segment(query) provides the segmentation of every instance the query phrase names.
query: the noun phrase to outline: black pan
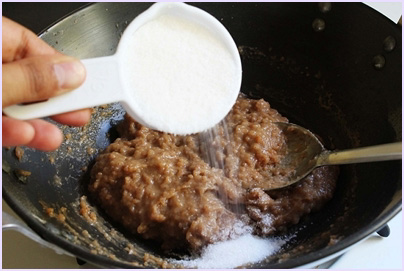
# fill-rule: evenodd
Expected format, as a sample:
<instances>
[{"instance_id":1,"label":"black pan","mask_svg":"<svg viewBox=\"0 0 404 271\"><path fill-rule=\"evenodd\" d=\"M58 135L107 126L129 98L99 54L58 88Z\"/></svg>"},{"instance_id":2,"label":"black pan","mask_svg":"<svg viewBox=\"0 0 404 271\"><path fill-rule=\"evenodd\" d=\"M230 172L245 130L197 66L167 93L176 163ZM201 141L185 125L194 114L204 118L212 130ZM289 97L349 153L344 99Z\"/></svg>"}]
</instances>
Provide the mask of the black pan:
<instances>
[{"instance_id":1,"label":"black pan","mask_svg":"<svg viewBox=\"0 0 404 271\"><path fill-rule=\"evenodd\" d=\"M239 46L242 58L243 70L242 92L253 98L263 98L292 122L302 125L320 135L329 149L341 149L401 141L401 90L402 58L401 27L361 3L335 3L329 4L305 3L192 3L217 17L228 29ZM67 138L60 150L48 154L25 147L21 162L15 157L15 148L3 149L3 197L16 213L35 231L45 239L81 258L102 267L161 267L159 260L168 257L152 243L130 234L109 219L90 199L83 200L98 219L94 222L80 214L80 198L87 194L88 172L96 155L117 137L114 126L122 119L124 112L118 103L96 109L91 123L84 128L61 127ZM401 210L401 162L392 161L367 164L342 166L335 196L322 210L305 217L288 232L295 236L276 254L259 263L248 265L247 268L288 268L313 265L342 253L353 245L381 228ZM152 4L148 3L95 3L73 13L42 32L41 38L64 53L82 58L109 55L115 51L121 33L132 19ZM60 13L64 4L42 4L39 9L14 3L3 5L3 15L20 14L16 10L25 10L40 16L48 16L50 8L55 7ZM17 169L30 170L31 176L24 178L15 173ZM145 254L153 255L147 263L143 262ZM29 27L31 22L26 17L24 23ZM70 3L64 3L71 8L77 8Z\"/></svg>"}]
</instances>

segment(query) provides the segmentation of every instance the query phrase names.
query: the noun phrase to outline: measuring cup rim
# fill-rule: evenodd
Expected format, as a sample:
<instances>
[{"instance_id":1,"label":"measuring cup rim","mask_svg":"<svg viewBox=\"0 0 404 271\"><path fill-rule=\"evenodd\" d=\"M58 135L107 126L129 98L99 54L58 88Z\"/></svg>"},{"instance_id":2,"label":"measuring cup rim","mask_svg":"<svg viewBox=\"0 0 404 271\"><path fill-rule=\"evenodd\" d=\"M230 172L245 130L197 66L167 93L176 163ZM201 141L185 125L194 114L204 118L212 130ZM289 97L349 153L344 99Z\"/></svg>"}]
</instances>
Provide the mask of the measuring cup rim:
<instances>
[{"instance_id":1,"label":"measuring cup rim","mask_svg":"<svg viewBox=\"0 0 404 271\"><path fill-rule=\"evenodd\" d=\"M118 44L116 53L120 58L125 52L126 40L129 40L131 35L138 29L146 23L164 14L172 14L186 19L203 26L220 38L233 57L241 74L241 60L235 41L223 24L218 21L218 19L202 9L180 2L173 3L165 2L158 2L149 7L150 8L143 12L133 19L123 33L121 38Z\"/></svg>"},{"instance_id":2,"label":"measuring cup rim","mask_svg":"<svg viewBox=\"0 0 404 271\"><path fill-rule=\"evenodd\" d=\"M122 89L126 98L122 103L124 107L133 117L137 117L137 121L147 126L151 126L151 124L146 125L141 117L136 112L138 108L137 101L128 93L130 90L124 77L125 75L123 59L127 57L128 50L131 50L127 46L130 42L131 36L141 27L151 21L158 18L163 15L170 15L187 20L188 21L203 27L208 31L214 35L217 39L229 53L234 62L236 74L237 78L233 81L237 86L237 90L232 98L233 105L239 93L241 87L242 73L241 58L236 44L229 32L219 20L207 12L196 7L183 3L154 3L151 7L137 16L128 26L124 32L118 44L116 55L118 61L119 69L122 85Z\"/></svg>"}]
</instances>

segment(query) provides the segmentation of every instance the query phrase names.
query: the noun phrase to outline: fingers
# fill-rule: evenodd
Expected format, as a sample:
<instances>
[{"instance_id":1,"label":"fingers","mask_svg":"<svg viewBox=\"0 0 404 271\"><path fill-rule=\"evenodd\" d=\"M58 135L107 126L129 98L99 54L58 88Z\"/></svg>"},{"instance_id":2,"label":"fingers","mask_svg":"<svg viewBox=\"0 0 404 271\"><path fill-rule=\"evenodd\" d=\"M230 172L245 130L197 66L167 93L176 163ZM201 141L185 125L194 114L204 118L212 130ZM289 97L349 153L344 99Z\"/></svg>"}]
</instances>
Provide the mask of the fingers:
<instances>
[{"instance_id":1,"label":"fingers","mask_svg":"<svg viewBox=\"0 0 404 271\"><path fill-rule=\"evenodd\" d=\"M5 63L37 55L60 54L45 42L39 38L32 32L19 24L9 19L2 17L2 62Z\"/></svg>"},{"instance_id":2,"label":"fingers","mask_svg":"<svg viewBox=\"0 0 404 271\"><path fill-rule=\"evenodd\" d=\"M21 145L30 147L45 151L51 151L56 149L63 143L63 135L59 128L49 122L42 120L21 121L4 116L2 118L2 145L5 146L22 146ZM73 112L58 115L51 117L55 120L61 123L72 126L82 126L88 123L91 117L91 109L84 109Z\"/></svg>"},{"instance_id":3,"label":"fingers","mask_svg":"<svg viewBox=\"0 0 404 271\"><path fill-rule=\"evenodd\" d=\"M86 71L81 62L76 59L64 55L58 52L39 38L33 32L3 16L2 21L2 106L6 107L10 105L44 100L79 87L85 81ZM57 149L63 141L63 135L57 127L43 120L22 121L3 116L3 138L2 136L3 146L14 146L23 145L47 151ZM83 126L90 120L91 111L87 109L55 116L55 120L71 126Z\"/></svg>"},{"instance_id":4,"label":"fingers","mask_svg":"<svg viewBox=\"0 0 404 271\"><path fill-rule=\"evenodd\" d=\"M63 134L61 130L54 125L44 120L38 119L34 120L26 121L31 124L35 131L35 135L30 143L29 142L26 146L34 148L45 151L49 151L57 149L63 141Z\"/></svg>"},{"instance_id":5,"label":"fingers","mask_svg":"<svg viewBox=\"0 0 404 271\"><path fill-rule=\"evenodd\" d=\"M78 87L82 84L85 78L85 68L79 61L73 58L62 55L38 37L33 32L18 24L2 16L2 58L3 62L2 69L3 80L2 84L3 100L3 107L14 104L25 102L30 102L47 99Z\"/></svg>"},{"instance_id":6,"label":"fingers","mask_svg":"<svg viewBox=\"0 0 404 271\"><path fill-rule=\"evenodd\" d=\"M86 124L90 121L91 115L91 109L82 109L84 110L80 110L72 112L62 114L53 116L51 118L56 121L63 124L71 126L82 126Z\"/></svg>"},{"instance_id":7,"label":"fingers","mask_svg":"<svg viewBox=\"0 0 404 271\"><path fill-rule=\"evenodd\" d=\"M2 142L3 146L18 146L22 145L34 148L45 151L51 151L57 149L63 141L63 135L61 131L55 126L43 120L32 120L27 122L13 119L3 116L2 119Z\"/></svg>"},{"instance_id":8,"label":"fingers","mask_svg":"<svg viewBox=\"0 0 404 271\"><path fill-rule=\"evenodd\" d=\"M34 128L28 123L2 116L2 142L3 146L10 146L25 145L32 141L35 134Z\"/></svg>"},{"instance_id":9,"label":"fingers","mask_svg":"<svg viewBox=\"0 0 404 271\"><path fill-rule=\"evenodd\" d=\"M61 55L52 55L36 56L27 58L2 65L2 74L3 78L2 83L2 103L3 107L24 102L32 102L47 99L78 87L84 82L86 74L85 69L81 62L71 57Z\"/></svg>"}]
</instances>

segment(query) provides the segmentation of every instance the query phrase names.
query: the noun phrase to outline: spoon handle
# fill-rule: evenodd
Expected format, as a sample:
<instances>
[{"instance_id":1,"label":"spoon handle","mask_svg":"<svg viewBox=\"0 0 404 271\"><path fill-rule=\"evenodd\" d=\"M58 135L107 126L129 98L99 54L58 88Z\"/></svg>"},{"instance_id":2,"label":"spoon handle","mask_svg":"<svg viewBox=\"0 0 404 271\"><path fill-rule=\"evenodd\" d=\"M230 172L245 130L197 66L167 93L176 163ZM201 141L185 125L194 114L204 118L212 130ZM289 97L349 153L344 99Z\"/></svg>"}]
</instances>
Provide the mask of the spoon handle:
<instances>
[{"instance_id":1,"label":"spoon handle","mask_svg":"<svg viewBox=\"0 0 404 271\"><path fill-rule=\"evenodd\" d=\"M342 151L328 152L323 152L319 160L319 165L334 165L345 164L360 163L382 161L393 160L397 160L402 159L402 142L392 143L360 148Z\"/></svg>"},{"instance_id":2,"label":"spoon handle","mask_svg":"<svg viewBox=\"0 0 404 271\"><path fill-rule=\"evenodd\" d=\"M123 97L123 92L119 80L119 71L118 62L115 56L102 57L82 60L87 72L85 82L77 89L61 95L53 97L45 101L24 105L15 105L4 108L3 112L7 115L16 119L25 120L45 117L58 114L86 108L90 108L96 106L121 101Z\"/></svg>"}]
</instances>

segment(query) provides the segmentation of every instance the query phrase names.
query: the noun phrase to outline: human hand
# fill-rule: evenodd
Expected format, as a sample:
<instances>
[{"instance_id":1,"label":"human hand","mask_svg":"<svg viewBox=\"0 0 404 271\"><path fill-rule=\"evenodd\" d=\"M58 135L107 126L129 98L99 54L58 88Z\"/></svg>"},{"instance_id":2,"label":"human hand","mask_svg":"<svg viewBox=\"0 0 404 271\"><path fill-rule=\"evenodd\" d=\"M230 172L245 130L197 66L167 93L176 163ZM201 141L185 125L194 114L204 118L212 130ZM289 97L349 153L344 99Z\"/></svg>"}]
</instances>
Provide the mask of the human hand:
<instances>
[{"instance_id":1,"label":"human hand","mask_svg":"<svg viewBox=\"0 0 404 271\"><path fill-rule=\"evenodd\" d=\"M84 67L77 59L61 54L37 37L34 33L9 19L2 17L2 108L15 104L34 102L47 99L53 96L59 95L76 88L84 82L86 73ZM55 125L40 119L25 121L18 120L2 115L2 146L14 146L23 145L46 151L50 151L59 147L63 140L63 133ZM67 125L76 126L83 126L90 120L91 114L89 108L77 111L58 115L51 117L56 121Z\"/></svg>"}]
</instances>

